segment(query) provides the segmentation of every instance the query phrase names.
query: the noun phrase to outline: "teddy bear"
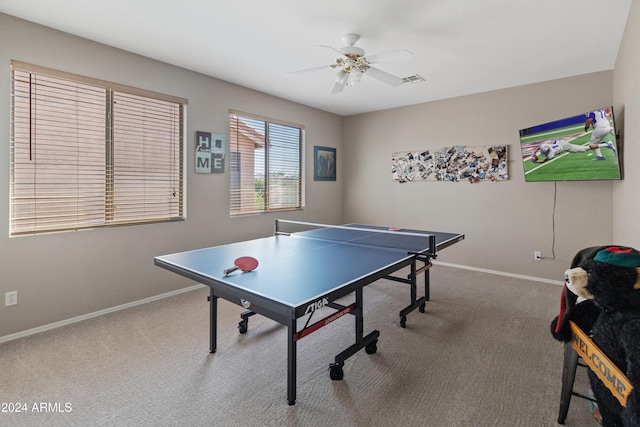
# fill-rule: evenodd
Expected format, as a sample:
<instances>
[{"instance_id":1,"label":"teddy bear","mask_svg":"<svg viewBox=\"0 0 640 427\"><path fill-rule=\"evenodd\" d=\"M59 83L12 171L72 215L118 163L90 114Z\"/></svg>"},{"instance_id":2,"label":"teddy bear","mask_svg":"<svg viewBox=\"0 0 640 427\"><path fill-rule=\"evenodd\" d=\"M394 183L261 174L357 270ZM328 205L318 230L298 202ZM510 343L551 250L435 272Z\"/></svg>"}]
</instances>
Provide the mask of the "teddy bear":
<instances>
[{"instance_id":1,"label":"teddy bear","mask_svg":"<svg viewBox=\"0 0 640 427\"><path fill-rule=\"evenodd\" d=\"M589 370L589 380L600 411L603 427L618 426L640 426L640 252L632 248L612 246L600 250L591 258L582 260L577 266L568 270L565 275L566 289L576 296L586 298L586 301L573 305L564 313L561 304L561 314L551 324L552 334L556 339L567 342L572 338L567 320L572 320L584 331L591 332L593 341L625 375L633 388L628 397L624 408L593 371Z\"/></svg>"}]
</instances>

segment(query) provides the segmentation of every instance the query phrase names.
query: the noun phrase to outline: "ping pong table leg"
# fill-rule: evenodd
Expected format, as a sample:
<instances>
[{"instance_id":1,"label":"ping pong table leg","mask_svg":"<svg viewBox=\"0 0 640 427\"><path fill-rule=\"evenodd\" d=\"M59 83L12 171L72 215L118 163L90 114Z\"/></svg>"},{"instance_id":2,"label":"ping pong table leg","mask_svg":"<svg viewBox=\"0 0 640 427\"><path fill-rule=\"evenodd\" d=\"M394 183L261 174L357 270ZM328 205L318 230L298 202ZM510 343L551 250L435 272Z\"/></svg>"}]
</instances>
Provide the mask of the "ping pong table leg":
<instances>
[{"instance_id":1,"label":"ping pong table leg","mask_svg":"<svg viewBox=\"0 0 640 427\"><path fill-rule=\"evenodd\" d=\"M333 380L342 380L344 374L343 370L344 362L363 348L367 354L373 354L377 352L377 343L379 336L379 331L375 330L364 337L363 304L363 289L359 288L355 290L355 303L356 307L353 314L355 314L355 343L343 351L339 354L335 356L335 362L330 364L330 378Z\"/></svg>"},{"instance_id":2,"label":"ping pong table leg","mask_svg":"<svg viewBox=\"0 0 640 427\"><path fill-rule=\"evenodd\" d=\"M417 297L417 276L416 259L414 258L411 265L411 293L410 291L411 303L413 305L415 305Z\"/></svg>"},{"instance_id":3,"label":"ping pong table leg","mask_svg":"<svg viewBox=\"0 0 640 427\"><path fill-rule=\"evenodd\" d=\"M214 295L213 289L214 288L210 287L210 294L209 298L210 306L210 353L215 353L217 346L217 303L218 297Z\"/></svg>"},{"instance_id":4,"label":"ping pong table leg","mask_svg":"<svg viewBox=\"0 0 640 427\"><path fill-rule=\"evenodd\" d=\"M297 323L295 317L294 319L290 319L288 327L288 345L287 368L287 387L288 405L295 405L296 395L296 376L297 354L296 335Z\"/></svg>"},{"instance_id":5,"label":"ping pong table leg","mask_svg":"<svg viewBox=\"0 0 640 427\"><path fill-rule=\"evenodd\" d=\"M425 262L424 273L424 292L425 298L428 302L430 299L430 269L431 263L429 262ZM424 312L424 310L421 311Z\"/></svg>"},{"instance_id":6,"label":"ping pong table leg","mask_svg":"<svg viewBox=\"0 0 640 427\"><path fill-rule=\"evenodd\" d=\"M425 313L426 302L430 300L430 283L429 270L432 265L429 258L421 257L415 257L410 264L411 269L410 273L406 279L389 276L386 278L409 284L410 286L410 298L411 302L409 306L400 311L400 324L404 329L406 326L407 315L417 308L421 313ZM418 298L417 293L417 276L423 273L425 274L424 283L424 296ZM418 269L416 265L417 261L424 262L424 266Z\"/></svg>"},{"instance_id":7,"label":"ping pong table leg","mask_svg":"<svg viewBox=\"0 0 640 427\"><path fill-rule=\"evenodd\" d=\"M356 343L361 343L363 339L364 330L363 311L363 288L358 288L355 292L356 311L355 314L355 333Z\"/></svg>"}]
</instances>

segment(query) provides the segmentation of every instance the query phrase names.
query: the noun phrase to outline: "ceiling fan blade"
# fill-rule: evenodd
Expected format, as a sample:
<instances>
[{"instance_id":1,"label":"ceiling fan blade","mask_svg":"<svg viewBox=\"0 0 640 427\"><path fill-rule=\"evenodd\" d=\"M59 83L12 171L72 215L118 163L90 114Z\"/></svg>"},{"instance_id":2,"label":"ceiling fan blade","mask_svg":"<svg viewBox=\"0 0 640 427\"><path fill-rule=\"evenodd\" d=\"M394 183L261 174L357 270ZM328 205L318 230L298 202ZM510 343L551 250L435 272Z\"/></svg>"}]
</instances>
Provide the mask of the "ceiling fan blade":
<instances>
[{"instance_id":1,"label":"ceiling fan blade","mask_svg":"<svg viewBox=\"0 0 640 427\"><path fill-rule=\"evenodd\" d=\"M342 92L345 86L345 83L338 82L336 81L331 91L332 94L334 94Z\"/></svg>"},{"instance_id":2,"label":"ceiling fan blade","mask_svg":"<svg viewBox=\"0 0 640 427\"><path fill-rule=\"evenodd\" d=\"M290 72L285 73L285 76L289 76L291 75L304 73L317 71L325 69L332 68L333 63L332 65L328 65L306 69Z\"/></svg>"},{"instance_id":3,"label":"ceiling fan blade","mask_svg":"<svg viewBox=\"0 0 640 427\"><path fill-rule=\"evenodd\" d=\"M370 67L366 70L365 74L392 86L400 86L405 82L403 78L398 77L386 72L374 67Z\"/></svg>"},{"instance_id":4,"label":"ceiling fan blade","mask_svg":"<svg viewBox=\"0 0 640 427\"><path fill-rule=\"evenodd\" d=\"M320 45L317 47L327 48L332 50L338 53L339 55L344 56L344 54L339 50L331 46L325 45Z\"/></svg>"},{"instance_id":5,"label":"ceiling fan blade","mask_svg":"<svg viewBox=\"0 0 640 427\"><path fill-rule=\"evenodd\" d=\"M386 62L395 61L407 61L413 59L413 54L408 50L395 50L397 51L392 51L370 56L367 57L367 62L372 63Z\"/></svg>"}]
</instances>

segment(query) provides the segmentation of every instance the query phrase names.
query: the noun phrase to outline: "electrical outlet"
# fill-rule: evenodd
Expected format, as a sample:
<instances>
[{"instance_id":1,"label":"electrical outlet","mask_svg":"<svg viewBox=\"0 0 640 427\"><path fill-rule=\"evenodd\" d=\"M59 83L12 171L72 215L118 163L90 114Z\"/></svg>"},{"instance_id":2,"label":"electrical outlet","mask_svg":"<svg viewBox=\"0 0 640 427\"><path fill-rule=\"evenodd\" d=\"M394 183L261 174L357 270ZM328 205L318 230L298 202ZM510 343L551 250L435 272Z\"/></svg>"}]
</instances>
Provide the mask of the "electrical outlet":
<instances>
[{"instance_id":1,"label":"electrical outlet","mask_svg":"<svg viewBox=\"0 0 640 427\"><path fill-rule=\"evenodd\" d=\"M534 259L536 260L540 260L542 259L541 252L539 251L535 251L534 254Z\"/></svg>"},{"instance_id":2,"label":"electrical outlet","mask_svg":"<svg viewBox=\"0 0 640 427\"><path fill-rule=\"evenodd\" d=\"M5 293L5 306L9 306L16 305L17 303L17 291L11 291Z\"/></svg>"}]
</instances>

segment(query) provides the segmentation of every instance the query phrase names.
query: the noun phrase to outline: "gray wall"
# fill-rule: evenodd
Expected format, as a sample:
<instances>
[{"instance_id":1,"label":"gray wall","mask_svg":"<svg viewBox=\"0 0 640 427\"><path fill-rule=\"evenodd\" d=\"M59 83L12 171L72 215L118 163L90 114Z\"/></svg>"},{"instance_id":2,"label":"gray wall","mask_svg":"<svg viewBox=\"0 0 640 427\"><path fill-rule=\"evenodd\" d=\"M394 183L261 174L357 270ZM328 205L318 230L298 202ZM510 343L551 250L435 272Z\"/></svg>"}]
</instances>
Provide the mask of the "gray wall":
<instances>
[{"instance_id":1,"label":"gray wall","mask_svg":"<svg viewBox=\"0 0 640 427\"><path fill-rule=\"evenodd\" d=\"M628 244L640 249L640 170L637 166L640 155L640 86L637 81L640 73L640 2L634 0L631 9L615 67L614 76L615 86L614 91L615 105L617 109L622 111L624 148L625 176L624 180L614 187L614 219L613 224L615 241L628 242Z\"/></svg>"},{"instance_id":2,"label":"gray wall","mask_svg":"<svg viewBox=\"0 0 640 427\"><path fill-rule=\"evenodd\" d=\"M9 290L19 291L19 305L0 308L0 337L188 286L193 283L152 265L155 255L267 235L271 232L274 215L230 219L228 213L228 175L196 175L193 171L193 138L196 130L227 133L229 108L303 124L307 130L306 174L307 182L307 210L286 215L290 219L334 223L354 221L465 232L467 239L441 253L439 262L559 281L574 252L587 245L612 243L640 246L638 187L640 183L640 172L627 166L640 156L638 145L640 90L634 80L640 74L639 37L640 8L634 1L624 38L615 70L391 110L343 118L91 42L0 14L0 81L0 99L9 100L9 59L14 59L188 98L188 221L175 224L161 224L15 238L8 238L8 166L0 177L0 230L0 295ZM625 180L618 182L580 183L558 183L555 216L555 260L533 261L533 250L539 250L551 257L554 183L525 183L518 151L518 129L612 103L625 141ZM400 150L437 147L454 143L470 145L505 144L510 148L510 180L497 183L396 183L390 178L391 153ZM313 182L313 145L331 146L338 149L338 182ZM0 134L4 135L7 149L0 151L0 165L9 165L9 102L0 102Z\"/></svg>"},{"instance_id":3,"label":"gray wall","mask_svg":"<svg viewBox=\"0 0 640 427\"><path fill-rule=\"evenodd\" d=\"M613 72L609 71L390 110L345 118L345 153L349 161L345 168L345 219L425 229L448 230L465 234L465 241L443 251L438 261L553 280L561 280L572 257L581 248L595 244L607 244L613 241L612 210L612 182L557 182L557 203L555 211L555 260L534 261L533 251L540 250L544 257L552 257L554 196L554 183L525 183L519 148L519 129L584 112L590 109L613 104ZM433 148L449 145L509 145L509 181L472 183L426 182L398 183L392 180L390 169L392 152Z\"/></svg>"},{"instance_id":4,"label":"gray wall","mask_svg":"<svg viewBox=\"0 0 640 427\"><path fill-rule=\"evenodd\" d=\"M0 303L0 337L10 334L142 299L195 284L153 265L153 256L272 234L275 217L336 223L342 222L342 182L313 182L313 145L336 147L342 153L342 117L276 98L195 73L88 41L5 15L0 15L0 90L0 129L5 148L0 151L0 206L0 295L13 290L18 290L18 305L7 307ZM188 98L187 153L187 222L134 226L13 238L9 238L9 125L10 59L17 60L159 92ZM194 174L194 137L197 130L228 134L228 109L233 109L306 125L306 210L277 216L269 214L231 219L229 215L229 174ZM338 156L337 175L342 178L342 157Z\"/></svg>"}]
</instances>

